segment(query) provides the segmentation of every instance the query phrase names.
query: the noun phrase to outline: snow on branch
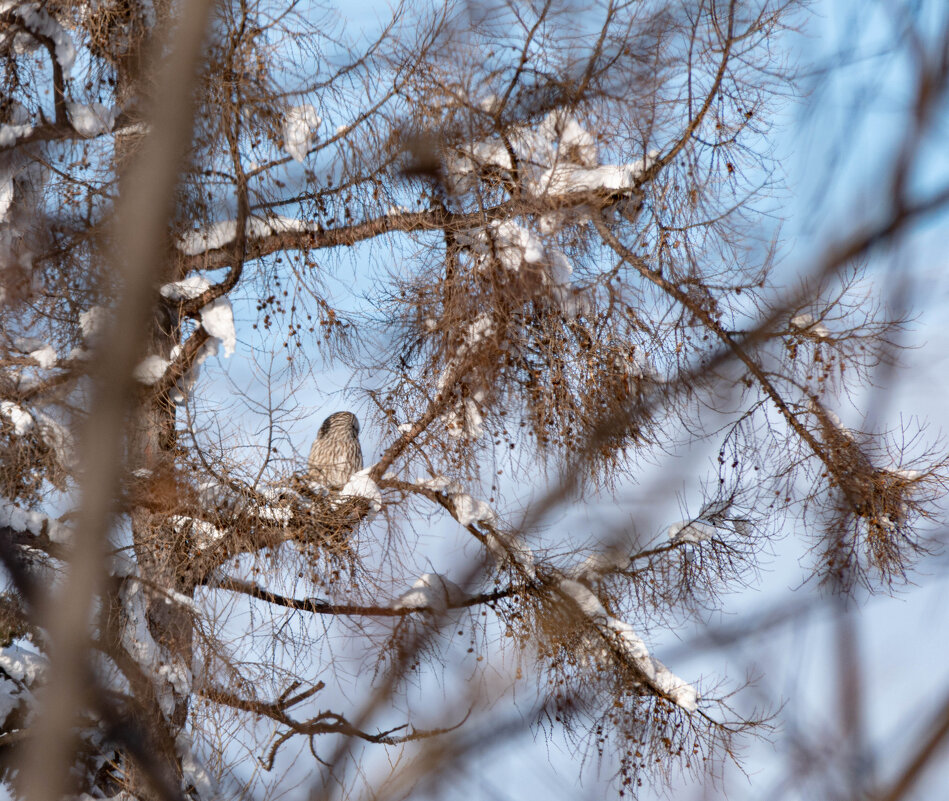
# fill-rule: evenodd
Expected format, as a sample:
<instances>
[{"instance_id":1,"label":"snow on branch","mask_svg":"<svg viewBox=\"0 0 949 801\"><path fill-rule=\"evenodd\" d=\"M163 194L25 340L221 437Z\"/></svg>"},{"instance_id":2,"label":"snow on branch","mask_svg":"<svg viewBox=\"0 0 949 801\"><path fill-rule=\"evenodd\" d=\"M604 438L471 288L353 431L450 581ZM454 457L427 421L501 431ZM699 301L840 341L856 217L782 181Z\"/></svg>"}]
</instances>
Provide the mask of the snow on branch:
<instances>
[{"instance_id":1,"label":"snow on branch","mask_svg":"<svg viewBox=\"0 0 949 801\"><path fill-rule=\"evenodd\" d=\"M25 30L0 32L0 47L5 47L12 43L13 52L22 53L29 52L37 48L43 38L52 42L54 55L64 73L68 73L74 64L76 56L75 46L63 27L35 2L18 3L14 0L0 0L0 14L10 14Z\"/></svg>"},{"instance_id":2,"label":"snow on branch","mask_svg":"<svg viewBox=\"0 0 949 801\"><path fill-rule=\"evenodd\" d=\"M717 537L722 531L729 533L725 530L721 530L709 522L699 519L688 521L680 521L670 525L667 531L667 536L672 544L688 543L695 544Z\"/></svg>"},{"instance_id":3,"label":"snow on branch","mask_svg":"<svg viewBox=\"0 0 949 801\"><path fill-rule=\"evenodd\" d=\"M296 161L302 163L316 139L316 132L322 122L321 118L312 104L304 104L289 109L284 117L283 128L284 149Z\"/></svg>"},{"instance_id":4,"label":"snow on branch","mask_svg":"<svg viewBox=\"0 0 949 801\"><path fill-rule=\"evenodd\" d=\"M52 542L63 544L71 539L71 529L66 525L55 519L35 510L23 510L5 498L0 498L0 527L4 526L20 532L28 532L36 537L45 533Z\"/></svg>"},{"instance_id":5,"label":"snow on branch","mask_svg":"<svg viewBox=\"0 0 949 801\"><path fill-rule=\"evenodd\" d=\"M120 110L115 106L109 108L98 102L94 102L87 105L72 103L65 104L73 128L84 137L91 138L111 131L114 127L116 118Z\"/></svg>"},{"instance_id":6,"label":"snow on branch","mask_svg":"<svg viewBox=\"0 0 949 801\"><path fill-rule=\"evenodd\" d=\"M205 549L226 537L226 533L209 522L188 516L178 515L173 515L169 519L177 532L183 534L189 534L194 538L195 546L199 549Z\"/></svg>"},{"instance_id":7,"label":"snow on branch","mask_svg":"<svg viewBox=\"0 0 949 801\"><path fill-rule=\"evenodd\" d=\"M369 509L368 520L373 519L382 508L382 496L379 487L370 476L373 467L371 466L353 474L340 491L339 499L352 498L363 499L369 502Z\"/></svg>"},{"instance_id":8,"label":"snow on branch","mask_svg":"<svg viewBox=\"0 0 949 801\"><path fill-rule=\"evenodd\" d=\"M603 637L622 658L634 666L645 678L651 687L670 699L685 711L692 712L698 708L699 694L695 687L674 674L658 660L650 655L643 641L636 633L631 625L608 614L600 599L584 584L565 577L557 585L561 593L572 601Z\"/></svg>"},{"instance_id":9,"label":"snow on branch","mask_svg":"<svg viewBox=\"0 0 949 801\"><path fill-rule=\"evenodd\" d=\"M824 338L829 337L831 332L823 322L816 321L812 314L808 313L800 313L793 317L790 322L793 327L800 330L805 334L817 338Z\"/></svg>"},{"instance_id":10,"label":"snow on branch","mask_svg":"<svg viewBox=\"0 0 949 801\"><path fill-rule=\"evenodd\" d=\"M392 609L423 609L438 614L445 613L450 606L455 606L464 602L468 597L458 585L438 573L425 573L417 579L410 589L403 593L392 605Z\"/></svg>"},{"instance_id":11,"label":"snow on branch","mask_svg":"<svg viewBox=\"0 0 949 801\"><path fill-rule=\"evenodd\" d=\"M202 326L209 335L223 347L225 356L233 355L236 343L236 334L231 304L227 297L220 296L201 308L199 313ZM160 292L163 297L175 301L185 301L200 297L204 292L212 287L211 281L202 275L192 275L180 281L163 285Z\"/></svg>"},{"instance_id":12,"label":"snow on branch","mask_svg":"<svg viewBox=\"0 0 949 801\"><path fill-rule=\"evenodd\" d=\"M237 220L227 220L218 222L183 235L178 241L177 247L184 255L193 256L222 248L234 241L237 234ZM283 233L314 233L318 230L317 225L284 216L275 215L266 217L251 216L246 220L245 231L246 237L252 240Z\"/></svg>"},{"instance_id":13,"label":"snow on branch","mask_svg":"<svg viewBox=\"0 0 949 801\"><path fill-rule=\"evenodd\" d=\"M464 370L466 361L476 350L478 345L496 334L490 314L482 313L468 326L461 344L454 355L449 360L436 381L436 387L439 392L456 392L457 385L463 382L468 385L469 391L464 397L460 397L441 417L446 426L447 434L453 438L479 439L484 434L483 419L479 405L484 401L488 389L480 375L474 372Z\"/></svg>"},{"instance_id":14,"label":"snow on branch","mask_svg":"<svg viewBox=\"0 0 949 801\"><path fill-rule=\"evenodd\" d=\"M620 165L600 164L594 136L585 129L574 115L563 110L557 109L550 112L538 126L521 125L504 132L504 138L488 139L458 147L457 154L447 159L446 170L454 192L463 192L474 187L479 179L499 172L506 173L510 181L516 176L523 191L535 197L605 190L623 192L633 190L655 160L657 152L652 152L644 159Z\"/></svg>"},{"instance_id":15,"label":"snow on branch","mask_svg":"<svg viewBox=\"0 0 949 801\"><path fill-rule=\"evenodd\" d=\"M159 707L165 717L170 719L175 710L175 697L184 698L190 694L194 679L190 670L181 658L159 644L153 638L148 626L148 608L144 583L131 577L124 580L119 595L124 617L121 633L121 645L129 655L149 676L155 689Z\"/></svg>"}]
</instances>

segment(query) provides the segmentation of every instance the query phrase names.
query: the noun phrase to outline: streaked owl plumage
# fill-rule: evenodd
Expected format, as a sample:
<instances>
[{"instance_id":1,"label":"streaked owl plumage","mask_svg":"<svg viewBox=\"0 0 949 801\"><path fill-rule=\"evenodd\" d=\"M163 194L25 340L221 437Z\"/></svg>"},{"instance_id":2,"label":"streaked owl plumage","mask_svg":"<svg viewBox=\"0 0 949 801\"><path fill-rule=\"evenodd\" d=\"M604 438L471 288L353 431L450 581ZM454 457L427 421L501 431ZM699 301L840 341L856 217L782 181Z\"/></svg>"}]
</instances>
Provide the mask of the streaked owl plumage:
<instances>
[{"instance_id":1,"label":"streaked owl plumage","mask_svg":"<svg viewBox=\"0 0 949 801\"><path fill-rule=\"evenodd\" d=\"M308 460L309 478L329 487L342 487L352 474L362 469L363 465L361 449L359 441L359 423L357 417L350 412L336 412L324 420L311 447Z\"/></svg>"}]
</instances>

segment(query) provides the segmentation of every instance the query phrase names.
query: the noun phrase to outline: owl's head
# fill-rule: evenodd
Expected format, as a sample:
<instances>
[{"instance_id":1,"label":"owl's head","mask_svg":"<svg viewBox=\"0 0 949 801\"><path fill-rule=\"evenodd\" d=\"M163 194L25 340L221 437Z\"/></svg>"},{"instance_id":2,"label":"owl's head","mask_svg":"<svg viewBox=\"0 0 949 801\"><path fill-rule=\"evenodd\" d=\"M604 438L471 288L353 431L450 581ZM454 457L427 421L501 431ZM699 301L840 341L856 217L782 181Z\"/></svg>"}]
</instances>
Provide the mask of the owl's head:
<instances>
[{"instance_id":1,"label":"owl's head","mask_svg":"<svg viewBox=\"0 0 949 801\"><path fill-rule=\"evenodd\" d=\"M321 439L327 437L341 436L347 434L353 437L358 437L360 429L358 418L353 413L346 411L332 413L322 422L316 438Z\"/></svg>"}]
</instances>

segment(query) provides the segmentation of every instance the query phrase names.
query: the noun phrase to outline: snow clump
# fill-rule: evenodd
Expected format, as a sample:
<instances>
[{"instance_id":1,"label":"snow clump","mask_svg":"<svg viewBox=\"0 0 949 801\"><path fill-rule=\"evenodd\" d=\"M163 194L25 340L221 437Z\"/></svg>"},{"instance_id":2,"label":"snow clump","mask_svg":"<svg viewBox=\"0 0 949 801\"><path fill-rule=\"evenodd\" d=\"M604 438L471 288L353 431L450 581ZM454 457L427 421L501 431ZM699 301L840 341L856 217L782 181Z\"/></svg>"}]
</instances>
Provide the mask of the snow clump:
<instances>
[{"instance_id":1,"label":"snow clump","mask_svg":"<svg viewBox=\"0 0 949 801\"><path fill-rule=\"evenodd\" d=\"M115 106L108 108L99 102L94 102L87 105L72 103L67 103L67 109L72 126L81 135L88 138L110 132L113 128L119 109Z\"/></svg>"},{"instance_id":2,"label":"snow clump","mask_svg":"<svg viewBox=\"0 0 949 801\"><path fill-rule=\"evenodd\" d=\"M289 155L298 162L303 162L316 137L316 132L322 121L312 104L304 104L289 109L284 117L283 130L284 148Z\"/></svg>"},{"instance_id":3,"label":"snow clump","mask_svg":"<svg viewBox=\"0 0 949 801\"><path fill-rule=\"evenodd\" d=\"M150 354L137 365L133 372L135 379L141 383L150 386L156 384L162 377L167 369L171 365L170 361L156 354Z\"/></svg>"},{"instance_id":4,"label":"snow clump","mask_svg":"<svg viewBox=\"0 0 949 801\"><path fill-rule=\"evenodd\" d=\"M697 544L717 536L718 530L715 526L700 520L680 521L669 526L667 533L669 539L672 544L686 543Z\"/></svg>"},{"instance_id":5,"label":"snow clump","mask_svg":"<svg viewBox=\"0 0 949 801\"><path fill-rule=\"evenodd\" d=\"M360 498L369 501L369 519L374 518L382 508L382 495L378 485L370 478L371 466L351 475L348 481L340 491L339 498Z\"/></svg>"},{"instance_id":6,"label":"snow clump","mask_svg":"<svg viewBox=\"0 0 949 801\"><path fill-rule=\"evenodd\" d=\"M443 613L451 606L455 606L464 601L467 597L460 587L445 577L437 573L425 573L415 581L411 588L402 594L392 605L392 609L424 609L438 614Z\"/></svg>"}]
</instances>

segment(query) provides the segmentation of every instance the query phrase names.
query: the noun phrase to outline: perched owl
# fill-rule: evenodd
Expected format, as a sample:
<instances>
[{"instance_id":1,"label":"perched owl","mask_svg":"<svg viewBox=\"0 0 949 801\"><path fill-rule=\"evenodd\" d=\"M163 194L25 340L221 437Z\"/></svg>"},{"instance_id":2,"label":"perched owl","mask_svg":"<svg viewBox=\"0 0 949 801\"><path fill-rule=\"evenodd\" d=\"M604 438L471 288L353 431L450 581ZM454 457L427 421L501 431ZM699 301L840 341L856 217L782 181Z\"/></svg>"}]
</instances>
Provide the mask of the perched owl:
<instances>
[{"instance_id":1,"label":"perched owl","mask_svg":"<svg viewBox=\"0 0 949 801\"><path fill-rule=\"evenodd\" d=\"M337 412L324 419L309 453L308 466L310 479L329 487L340 487L345 485L350 476L363 467L362 455L359 440L359 423L357 417L349 412Z\"/></svg>"}]
</instances>

